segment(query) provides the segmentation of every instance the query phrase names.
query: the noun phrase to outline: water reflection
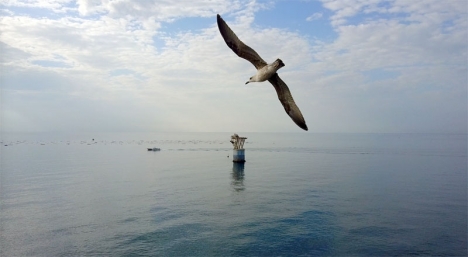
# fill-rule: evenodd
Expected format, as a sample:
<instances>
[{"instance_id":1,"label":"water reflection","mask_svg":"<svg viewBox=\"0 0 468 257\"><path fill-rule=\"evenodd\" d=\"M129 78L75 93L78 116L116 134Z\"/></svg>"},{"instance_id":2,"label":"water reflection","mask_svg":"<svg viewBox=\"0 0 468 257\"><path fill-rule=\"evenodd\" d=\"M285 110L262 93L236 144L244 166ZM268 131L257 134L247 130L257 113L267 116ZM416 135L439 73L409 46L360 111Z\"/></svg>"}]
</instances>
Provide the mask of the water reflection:
<instances>
[{"instance_id":1,"label":"water reflection","mask_svg":"<svg viewBox=\"0 0 468 257\"><path fill-rule=\"evenodd\" d=\"M232 180L231 185L235 191L240 192L238 191L243 191L245 190L244 181L244 164L246 163L241 163L233 162L233 166L231 176L232 174Z\"/></svg>"}]
</instances>

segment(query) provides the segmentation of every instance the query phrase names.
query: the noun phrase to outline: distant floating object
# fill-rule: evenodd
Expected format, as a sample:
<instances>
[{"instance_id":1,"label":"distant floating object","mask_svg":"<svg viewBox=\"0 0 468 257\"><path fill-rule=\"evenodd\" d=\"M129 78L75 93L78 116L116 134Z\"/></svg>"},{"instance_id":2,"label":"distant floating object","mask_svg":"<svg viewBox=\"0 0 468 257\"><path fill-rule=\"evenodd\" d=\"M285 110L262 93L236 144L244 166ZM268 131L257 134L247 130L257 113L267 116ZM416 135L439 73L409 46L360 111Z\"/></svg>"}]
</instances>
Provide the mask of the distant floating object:
<instances>
[{"instance_id":1,"label":"distant floating object","mask_svg":"<svg viewBox=\"0 0 468 257\"><path fill-rule=\"evenodd\" d=\"M149 152L150 151L159 151L162 149L158 148L147 148Z\"/></svg>"},{"instance_id":2,"label":"distant floating object","mask_svg":"<svg viewBox=\"0 0 468 257\"><path fill-rule=\"evenodd\" d=\"M230 141L233 145L234 149L233 150L233 162L245 162L245 150L243 147L246 137L239 137L238 134L235 134L231 136L231 140Z\"/></svg>"}]
</instances>

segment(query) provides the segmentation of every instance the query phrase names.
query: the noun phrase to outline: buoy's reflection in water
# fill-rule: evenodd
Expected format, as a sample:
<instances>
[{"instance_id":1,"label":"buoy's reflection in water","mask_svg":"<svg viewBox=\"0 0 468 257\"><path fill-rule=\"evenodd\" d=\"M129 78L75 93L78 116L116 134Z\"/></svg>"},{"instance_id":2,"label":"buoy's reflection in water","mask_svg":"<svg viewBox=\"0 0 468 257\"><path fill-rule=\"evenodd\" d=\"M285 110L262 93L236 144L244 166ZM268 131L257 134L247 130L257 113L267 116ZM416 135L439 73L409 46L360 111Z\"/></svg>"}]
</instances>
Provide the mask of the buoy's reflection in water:
<instances>
[{"instance_id":1,"label":"buoy's reflection in water","mask_svg":"<svg viewBox=\"0 0 468 257\"><path fill-rule=\"evenodd\" d=\"M245 190L244 181L244 164L246 163L240 162L233 162L232 175L232 180L231 184L234 190L238 192L240 191L244 191Z\"/></svg>"}]
</instances>

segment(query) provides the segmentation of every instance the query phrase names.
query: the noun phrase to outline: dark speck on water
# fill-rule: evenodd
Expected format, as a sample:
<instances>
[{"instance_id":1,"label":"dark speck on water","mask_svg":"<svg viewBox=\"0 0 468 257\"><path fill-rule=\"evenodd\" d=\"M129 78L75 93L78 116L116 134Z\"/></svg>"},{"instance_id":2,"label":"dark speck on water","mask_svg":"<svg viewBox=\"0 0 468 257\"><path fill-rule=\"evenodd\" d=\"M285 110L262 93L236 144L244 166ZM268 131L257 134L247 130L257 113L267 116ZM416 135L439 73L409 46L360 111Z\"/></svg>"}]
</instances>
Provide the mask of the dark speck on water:
<instances>
[{"instance_id":1,"label":"dark speck on water","mask_svg":"<svg viewBox=\"0 0 468 257\"><path fill-rule=\"evenodd\" d=\"M113 134L88 136L5 134L0 149L0 256L416 256L467 256L467 134L380 134L244 133L248 138L245 153L247 162L239 164L226 157L233 152L229 141L231 133L163 133L159 134ZM145 150L153 147L165 149L155 154Z\"/></svg>"}]
</instances>

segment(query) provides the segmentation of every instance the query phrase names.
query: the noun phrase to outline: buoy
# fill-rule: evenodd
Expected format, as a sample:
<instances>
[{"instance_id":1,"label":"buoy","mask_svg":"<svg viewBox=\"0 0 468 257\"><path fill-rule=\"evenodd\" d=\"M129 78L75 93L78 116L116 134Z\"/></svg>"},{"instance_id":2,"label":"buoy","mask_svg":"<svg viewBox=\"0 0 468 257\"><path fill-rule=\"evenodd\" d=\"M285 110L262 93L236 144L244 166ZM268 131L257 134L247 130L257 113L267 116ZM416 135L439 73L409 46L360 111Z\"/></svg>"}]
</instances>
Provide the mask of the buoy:
<instances>
[{"instance_id":1,"label":"buoy","mask_svg":"<svg viewBox=\"0 0 468 257\"><path fill-rule=\"evenodd\" d=\"M246 137L240 137L236 134L235 134L231 136L231 141L230 141L233 145L234 149L233 150L233 162L245 162L245 150L243 147Z\"/></svg>"}]
</instances>

